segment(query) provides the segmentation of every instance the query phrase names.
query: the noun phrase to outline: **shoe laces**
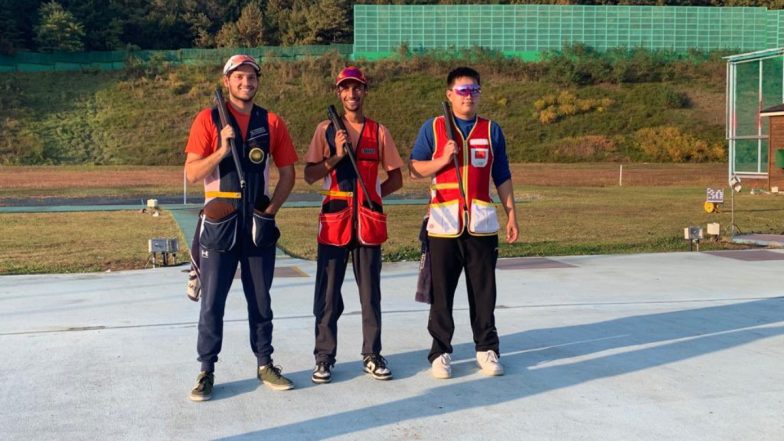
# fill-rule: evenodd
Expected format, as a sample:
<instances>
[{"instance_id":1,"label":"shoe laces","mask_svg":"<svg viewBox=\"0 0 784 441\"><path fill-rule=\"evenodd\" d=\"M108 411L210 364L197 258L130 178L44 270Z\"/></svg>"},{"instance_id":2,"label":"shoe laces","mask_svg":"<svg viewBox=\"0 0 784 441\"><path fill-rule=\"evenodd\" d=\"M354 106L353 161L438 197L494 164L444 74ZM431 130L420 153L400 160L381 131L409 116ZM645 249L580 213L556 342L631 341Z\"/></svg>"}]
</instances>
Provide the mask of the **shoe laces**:
<instances>
[{"instance_id":1,"label":"shoe laces","mask_svg":"<svg viewBox=\"0 0 784 441\"><path fill-rule=\"evenodd\" d=\"M321 361L316 363L316 371L329 371L332 365L331 363L325 361Z\"/></svg>"},{"instance_id":2,"label":"shoe laces","mask_svg":"<svg viewBox=\"0 0 784 441\"><path fill-rule=\"evenodd\" d=\"M203 372L198 375L196 383L197 384L193 387L196 389L200 389L200 390L204 388L206 383L207 383L212 375L207 372Z\"/></svg>"},{"instance_id":3,"label":"shoe laces","mask_svg":"<svg viewBox=\"0 0 784 441\"><path fill-rule=\"evenodd\" d=\"M485 362L494 363L492 364L497 364L499 360L497 354L493 351L491 350L486 352L485 358Z\"/></svg>"},{"instance_id":4,"label":"shoe laces","mask_svg":"<svg viewBox=\"0 0 784 441\"><path fill-rule=\"evenodd\" d=\"M367 361L369 362L373 362L374 364L374 368L377 369L382 369L386 368L386 359L382 356L379 354L372 354L367 357Z\"/></svg>"},{"instance_id":5,"label":"shoe laces","mask_svg":"<svg viewBox=\"0 0 784 441\"><path fill-rule=\"evenodd\" d=\"M447 353L443 353L445 354L441 354L439 358L440 358L441 363L448 366L451 362L451 356Z\"/></svg>"},{"instance_id":6,"label":"shoe laces","mask_svg":"<svg viewBox=\"0 0 784 441\"><path fill-rule=\"evenodd\" d=\"M272 373L275 377L279 377L283 376L281 374L282 368L280 365L276 366L271 364L268 365L264 366L263 365L262 370L267 370Z\"/></svg>"}]
</instances>

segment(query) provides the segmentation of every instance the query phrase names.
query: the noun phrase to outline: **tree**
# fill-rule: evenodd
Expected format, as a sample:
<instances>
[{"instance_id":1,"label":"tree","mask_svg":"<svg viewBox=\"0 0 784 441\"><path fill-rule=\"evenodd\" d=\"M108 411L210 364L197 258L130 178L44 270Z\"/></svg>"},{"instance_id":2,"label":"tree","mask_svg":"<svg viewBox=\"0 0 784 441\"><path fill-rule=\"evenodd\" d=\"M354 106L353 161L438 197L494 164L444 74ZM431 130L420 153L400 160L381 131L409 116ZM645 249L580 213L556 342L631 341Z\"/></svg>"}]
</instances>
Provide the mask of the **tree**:
<instances>
[{"instance_id":1,"label":"tree","mask_svg":"<svg viewBox=\"0 0 784 441\"><path fill-rule=\"evenodd\" d=\"M83 25L85 33L83 41L86 50L112 50L124 48L124 44L121 38L126 10L125 5L120 4L118 0L59 0L65 8L73 14L77 21Z\"/></svg>"},{"instance_id":2,"label":"tree","mask_svg":"<svg viewBox=\"0 0 784 441\"><path fill-rule=\"evenodd\" d=\"M264 33L266 34L265 39L269 45L276 45L280 44L280 37L281 29L285 28L285 23L282 22L285 17L286 11L288 11L290 7L288 0L267 0L267 4L264 8Z\"/></svg>"},{"instance_id":3,"label":"tree","mask_svg":"<svg viewBox=\"0 0 784 441\"><path fill-rule=\"evenodd\" d=\"M215 42L218 47L230 47L232 48L240 46L240 35L235 22L229 22L223 25L215 37Z\"/></svg>"},{"instance_id":4,"label":"tree","mask_svg":"<svg viewBox=\"0 0 784 441\"><path fill-rule=\"evenodd\" d=\"M72 13L66 10L58 2L54 0L42 5L39 10L40 19L39 24L35 29L39 51L62 51L73 52L83 50L84 46L82 40L85 36L83 25L76 20Z\"/></svg>"},{"instance_id":5,"label":"tree","mask_svg":"<svg viewBox=\"0 0 784 441\"><path fill-rule=\"evenodd\" d=\"M345 0L320 0L309 8L307 16L307 24L309 28L307 39L302 42L308 44L319 43L331 43L348 41L351 39L352 29L350 22L350 3Z\"/></svg>"},{"instance_id":6,"label":"tree","mask_svg":"<svg viewBox=\"0 0 784 441\"><path fill-rule=\"evenodd\" d=\"M11 12L12 8L6 8L8 1L2 0L0 3L0 54L11 54L23 46L23 41L15 15Z\"/></svg>"},{"instance_id":7,"label":"tree","mask_svg":"<svg viewBox=\"0 0 784 441\"><path fill-rule=\"evenodd\" d=\"M237 30L239 35L241 47L254 47L263 46L266 42L264 32L263 16L261 9L256 1L251 1L243 8L240 16L236 23Z\"/></svg>"}]
</instances>

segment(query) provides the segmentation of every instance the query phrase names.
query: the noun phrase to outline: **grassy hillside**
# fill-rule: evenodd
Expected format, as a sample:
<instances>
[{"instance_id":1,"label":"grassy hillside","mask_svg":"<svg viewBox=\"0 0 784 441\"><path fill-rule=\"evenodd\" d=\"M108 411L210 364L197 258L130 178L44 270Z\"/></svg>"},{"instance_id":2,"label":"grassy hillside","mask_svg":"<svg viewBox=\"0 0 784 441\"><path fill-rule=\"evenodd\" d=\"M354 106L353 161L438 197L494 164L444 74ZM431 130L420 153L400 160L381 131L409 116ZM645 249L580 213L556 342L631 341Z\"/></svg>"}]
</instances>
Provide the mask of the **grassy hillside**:
<instances>
[{"instance_id":1,"label":"grassy hillside","mask_svg":"<svg viewBox=\"0 0 784 441\"><path fill-rule=\"evenodd\" d=\"M479 51L460 61L421 56L361 64L372 82L367 104L367 113L389 127L401 151L406 156L422 122L439 112L447 70L459 64L471 64L483 74L482 113L500 123L506 135L511 160L521 162L568 162L606 160L677 162L721 161L725 159L723 133L724 65L718 56L701 57L699 62L637 51L621 58L574 51L553 55L538 64L507 60ZM104 164L181 165L190 122L199 109L211 105L212 90L219 84L220 68L157 65L134 65L122 71L107 72L0 74L0 164ZM335 102L332 86L334 75L349 62L333 54L318 59L265 63L257 102L285 117L299 152L305 152L316 123L325 118L325 106Z\"/></svg>"}]
</instances>

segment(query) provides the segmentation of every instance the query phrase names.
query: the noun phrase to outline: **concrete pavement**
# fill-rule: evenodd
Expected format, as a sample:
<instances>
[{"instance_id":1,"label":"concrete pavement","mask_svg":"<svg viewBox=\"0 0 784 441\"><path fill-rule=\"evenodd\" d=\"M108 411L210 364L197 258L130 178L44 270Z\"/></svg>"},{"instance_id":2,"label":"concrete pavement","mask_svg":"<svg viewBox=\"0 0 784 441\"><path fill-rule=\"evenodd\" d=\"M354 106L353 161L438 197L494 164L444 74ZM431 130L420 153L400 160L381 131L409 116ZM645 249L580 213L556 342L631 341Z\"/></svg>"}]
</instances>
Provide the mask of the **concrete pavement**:
<instances>
[{"instance_id":1,"label":"concrete pavement","mask_svg":"<svg viewBox=\"0 0 784 441\"><path fill-rule=\"evenodd\" d=\"M247 333L246 308L238 279L232 289L227 307L223 350L216 371L214 400L195 404L186 398L198 371L195 350L198 304L185 299L185 266L112 273L0 277L0 398L0 439L85 440L108 439L297 439L638 440L784 440L784 294L782 273L784 253L767 249L729 252L566 257L500 260L497 321L506 376L483 378L475 366L463 281L456 297L453 379L436 381L428 373L427 306L413 302L417 263L385 264L383 269L384 351L396 378L388 382L374 381L360 371L361 323L354 279L348 274L343 293L347 309L339 323L339 349L333 384L311 384L313 333L312 303L315 263L280 256L273 291L275 361L298 386L290 392L275 392L257 384Z\"/></svg>"}]
</instances>

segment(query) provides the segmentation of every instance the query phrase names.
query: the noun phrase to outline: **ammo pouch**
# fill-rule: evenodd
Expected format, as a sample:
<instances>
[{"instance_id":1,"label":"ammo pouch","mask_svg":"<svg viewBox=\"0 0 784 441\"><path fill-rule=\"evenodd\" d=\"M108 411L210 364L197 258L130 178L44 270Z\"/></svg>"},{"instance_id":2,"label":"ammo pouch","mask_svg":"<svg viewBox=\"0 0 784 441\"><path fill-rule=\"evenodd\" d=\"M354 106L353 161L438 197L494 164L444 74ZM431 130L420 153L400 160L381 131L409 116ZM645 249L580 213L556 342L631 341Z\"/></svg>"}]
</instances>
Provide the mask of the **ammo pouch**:
<instances>
[{"instance_id":1,"label":"ammo pouch","mask_svg":"<svg viewBox=\"0 0 784 441\"><path fill-rule=\"evenodd\" d=\"M264 214L260 211L254 210L252 218L251 232L252 240L255 246L261 248L265 248L275 246L281 234L277 226L274 218Z\"/></svg>"},{"instance_id":2,"label":"ammo pouch","mask_svg":"<svg viewBox=\"0 0 784 441\"><path fill-rule=\"evenodd\" d=\"M218 199L214 199L205 206L202 216L202 223L199 238L200 245L203 249L224 252L232 249L236 243L239 218L239 214L233 205L224 201Z\"/></svg>"}]
</instances>

